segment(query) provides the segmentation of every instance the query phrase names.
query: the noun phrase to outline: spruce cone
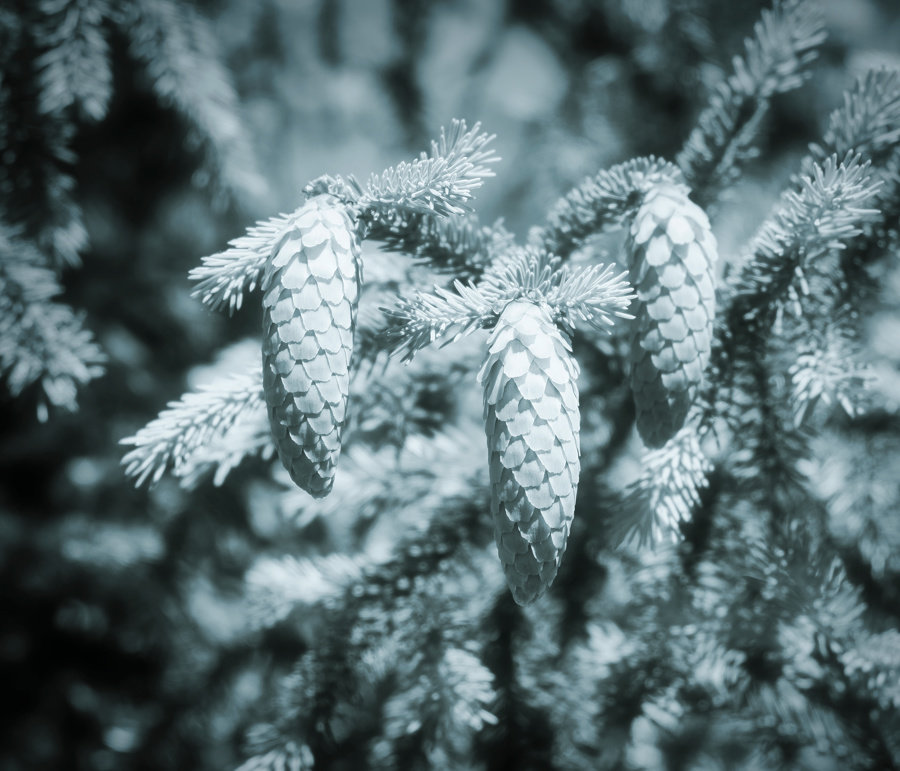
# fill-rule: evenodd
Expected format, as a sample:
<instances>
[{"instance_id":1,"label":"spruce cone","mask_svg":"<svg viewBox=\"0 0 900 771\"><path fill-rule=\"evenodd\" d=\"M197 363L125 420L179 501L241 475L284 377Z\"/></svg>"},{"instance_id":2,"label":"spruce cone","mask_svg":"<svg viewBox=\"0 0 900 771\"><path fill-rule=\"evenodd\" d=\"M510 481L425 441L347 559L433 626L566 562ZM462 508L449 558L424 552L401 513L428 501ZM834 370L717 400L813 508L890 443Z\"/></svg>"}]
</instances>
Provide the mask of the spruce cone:
<instances>
[{"instance_id":1,"label":"spruce cone","mask_svg":"<svg viewBox=\"0 0 900 771\"><path fill-rule=\"evenodd\" d=\"M281 461L298 486L317 498L327 495L332 488L348 401L352 348L361 278L357 238L351 219L338 201L328 194L311 198L293 217L292 227L283 233L266 266L263 284L263 378L270 425Z\"/></svg>"},{"instance_id":2,"label":"spruce cone","mask_svg":"<svg viewBox=\"0 0 900 771\"><path fill-rule=\"evenodd\" d=\"M535 600L553 583L565 549L573 516L579 472L579 400L576 382L579 370L569 345L544 308L526 300L516 300L505 308L490 338L488 354L478 378L484 389L484 415L490 463L491 501L495 538L507 581L516 602L525 605Z\"/></svg>"},{"instance_id":3,"label":"spruce cone","mask_svg":"<svg viewBox=\"0 0 900 771\"><path fill-rule=\"evenodd\" d=\"M645 197L632 223L627 245L631 283L639 296L632 308L636 318L631 325L630 379L635 405L638 431L648 446L660 447L681 428L702 382L703 372L709 359L715 308L714 272L717 248L706 214L688 198L688 190L683 186L665 182L653 188Z\"/></svg>"}]
</instances>

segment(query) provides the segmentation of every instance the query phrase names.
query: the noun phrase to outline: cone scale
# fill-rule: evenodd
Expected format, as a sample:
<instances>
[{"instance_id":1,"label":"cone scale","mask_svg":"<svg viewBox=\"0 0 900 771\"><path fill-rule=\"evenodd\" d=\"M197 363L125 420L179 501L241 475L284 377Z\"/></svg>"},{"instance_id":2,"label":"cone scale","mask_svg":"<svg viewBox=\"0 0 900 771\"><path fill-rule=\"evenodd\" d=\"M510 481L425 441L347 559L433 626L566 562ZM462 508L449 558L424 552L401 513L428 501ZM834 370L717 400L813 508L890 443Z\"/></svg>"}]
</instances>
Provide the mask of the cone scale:
<instances>
[{"instance_id":1,"label":"cone scale","mask_svg":"<svg viewBox=\"0 0 900 771\"><path fill-rule=\"evenodd\" d=\"M495 539L507 582L516 602L525 606L545 592L555 578L565 550L573 516L580 467L579 454L580 413L577 387L578 367L568 343L544 307L525 300L515 300L503 310L489 340L487 357L478 376L484 392L484 417L488 449L492 512Z\"/></svg>"},{"instance_id":2,"label":"cone scale","mask_svg":"<svg viewBox=\"0 0 900 771\"><path fill-rule=\"evenodd\" d=\"M313 197L295 214L290 228L283 233L267 264L263 281L263 381L270 425L280 459L295 483L316 498L330 493L341 448L341 434L346 419L353 340L361 278L358 240L351 220L343 206L330 194Z\"/></svg>"},{"instance_id":3,"label":"cone scale","mask_svg":"<svg viewBox=\"0 0 900 771\"><path fill-rule=\"evenodd\" d=\"M645 197L631 225L626 247L629 255L630 280L638 296L632 307L635 317L631 325L630 354L630 381L636 409L637 428L645 443L652 447L661 447L682 427L702 383L704 370L709 360L715 309L714 267L717 255L717 246L706 214L688 198L685 186L665 183L656 186Z\"/></svg>"}]
</instances>

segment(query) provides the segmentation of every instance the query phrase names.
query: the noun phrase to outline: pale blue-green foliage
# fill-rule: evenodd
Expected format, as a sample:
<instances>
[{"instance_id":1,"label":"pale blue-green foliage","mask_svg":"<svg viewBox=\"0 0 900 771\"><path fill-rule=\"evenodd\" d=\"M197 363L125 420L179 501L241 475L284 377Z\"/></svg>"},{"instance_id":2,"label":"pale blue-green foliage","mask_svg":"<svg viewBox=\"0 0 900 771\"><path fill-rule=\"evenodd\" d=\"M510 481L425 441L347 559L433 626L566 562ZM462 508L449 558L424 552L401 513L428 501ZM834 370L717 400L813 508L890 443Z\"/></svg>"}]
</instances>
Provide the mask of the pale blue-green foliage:
<instances>
[{"instance_id":1,"label":"pale blue-green foliage","mask_svg":"<svg viewBox=\"0 0 900 771\"><path fill-rule=\"evenodd\" d=\"M122 440L123 444L135 446L123 457L126 473L135 477L138 486L146 481L157 482L169 468L174 475L192 477L197 473L195 455L207 448L214 439L221 437L248 413L265 408L260 379L255 367L249 373L225 378L198 391L185 394L181 400L172 402L158 417L131 437Z\"/></svg>"},{"instance_id":2,"label":"pale blue-green foliage","mask_svg":"<svg viewBox=\"0 0 900 771\"><path fill-rule=\"evenodd\" d=\"M821 161L831 154L843 155L852 151L863 155L874 163L877 169L887 158L897 153L897 143L900 136L900 71L883 69L869 71L844 96L843 104L834 110L821 142L811 144L812 157Z\"/></svg>"},{"instance_id":3,"label":"pale blue-green foliage","mask_svg":"<svg viewBox=\"0 0 900 771\"><path fill-rule=\"evenodd\" d=\"M747 310L745 319L771 308L780 301L794 280L815 268L816 260L833 251L845 248L850 239L860 234L864 223L878 216L878 210L870 207L880 185L872 176L869 162L856 154L849 153L842 161L835 154L820 164L814 164L809 172L800 177L795 186L785 191L775 209L750 242L747 251L750 257L743 268L735 288L738 303L755 303L757 298L765 302Z\"/></svg>"},{"instance_id":4,"label":"pale blue-green foliage","mask_svg":"<svg viewBox=\"0 0 900 771\"><path fill-rule=\"evenodd\" d=\"M493 137L482 132L478 124L469 129L464 121L454 120L448 129L442 130L440 140L432 143L431 153L411 163L403 162L372 177L364 191L351 179L348 184L336 177L332 188L355 213L363 235L397 244L413 238L421 245L427 239L441 244L448 261L455 255L458 262L475 240L505 239L499 225L495 231L473 233L471 226L457 219L447 224L437 224L430 215L458 215L465 212L474 190L492 173L489 165L499 159L488 146ZM291 220L291 215L282 214L248 229L247 234L231 241L227 250L203 258L201 265L191 271L190 277L198 282L194 294L212 308L226 308L230 313L241 307L244 294L256 287L268 257Z\"/></svg>"},{"instance_id":5,"label":"pale blue-green foliage","mask_svg":"<svg viewBox=\"0 0 900 771\"><path fill-rule=\"evenodd\" d=\"M117 3L113 17L119 29L125 33L131 54L145 67L155 92L162 103L175 109L187 118L193 134L189 139L205 151L207 168L195 174L195 182L205 187L213 181L215 193L226 201L230 195L257 196L265 190L265 183L256 171L252 151L241 120L237 98L228 73L221 62L214 31L190 4L171 0L137 0Z\"/></svg>"},{"instance_id":6,"label":"pale blue-green foliage","mask_svg":"<svg viewBox=\"0 0 900 771\"><path fill-rule=\"evenodd\" d=\"M690 520L693 512L701 504L700 494L708 485L707 477L712 465L700 445L696 425L691 422L662 447L647 451L641 459L642 468L640 477L629 485L624 497L621 510L611 524L610 540L617 545L634 538L640 545L676 541L683 537L681 526Z\"/></svg>"},{"instance_id":7,"label":"pale blue-green foliage","mask_svg":"<svg viewBox=\"0 0 900 771\"><path fill-rule=\"evenodd\" d=\"M699 191L700 203L707 204L713 201L717 192L735 180L743 164L755 154L754 140L772 97L798 88L809 75L809 68L826 36L821 10L813 0L777 0L771 10L764 10L754 29L754 35L746 39L744 56L734 56L733 71L712 93L709 105L700 115L677 160L688 184Z\"/></svg>"},{"instance_id":8,"label":"pale blue-green foliage","mask_svg":"<svg viewBox=\"0 0 900 771\"><path fill-rule=\"evenodd\" d=\"M454 282L452 291L436 285L432 292L419 292L409 298L400 297L396 308L388 311L401 325L391 333L398 343L394 350L408 360L420 349L449 334L455 339L480 327L492 326L507 304L521 297L546 305L560 322L573 329L577 323L600 329L612 327L615 318L630 318L626 310L634 295L623 274L614 274L612 266L603 264L576 268L561 264L561 260L533 247L511 249L497 258L476 284L465 284L458 280Z\"/></svg>"},{"instance_id":9,"label":"pale blue-green foliage","mask_svg":"<svg viewBox=\"0 0 900 771\"><path fill-rule=\"evenodd\" d=\"M77 387L102 374L105 357L90 332L84 328L82 317L57 299L62 289L53 270L45 266L40 252L26 240L0 226L0 375L12 396L19 396L31 385L40 384L39 416L46 420L49 406L75 409Z\"/></svg>"},{"instance_id":10,"label":"pale blue-green foliage","mask_svg":"<svg viewBox=\"0 0 900 771\"><path fill-rule=\"evenodd\" d=\"M78 265L89 243L71 170L77 161L72 146L81 121L100 122L106 117L112 97L113 79L110 34L120 34L127 40L134 59L142 65L159 100L182 113L191 128L192 140L206 148L207 168L196 181L216 179L217 194L258 194L263 190L239 115L237 99L208 24L190 5L166 0L42 0L0 13L0 73L0 205L3 345L0 354L0 370L12 395L19 396L31 383L41 383L39 415L47 417L47 405L75 408L77 387L101 373L102 353L70 307L49 300L62 292L55 269Z\"/></svg>"},{"instance_id":11,"label":"pale blue-green foliage","mask_svg":"<svg viewBox=\"0 0 900 771\"><path fill-rule=\"evenodd\" d=\"M37 4L42 17L43 42L47 49L36 60L40 73L40 110L46 113L59 113L74 105L86 118L97 121L105 117L112 91L112 77L109 47L106 37L106 25L111 9L106 0L43 0Z\"/></svg>"},{"instance_id":12,"label":"pale blue-green foliage","mask_svg":"<svg viewBox=\"0 0 900 771\"><path fill-rule=\"evenodd\" d=\"M461 280L476 279L484 269L514 244L514 238L500 220L489 226L481 225L474 213L443 218L420 214L402 214L389 221L380 220L372 224L368 237L380 241L383 249L396 252L407 253L438 271L451 274Z\"/></svg>"},{"instance_id":13,"label":"pale blue-green foliage","mask_svg":"<svg viewBox=\"0 0 900 771\"><path fill-rule=\"evenodd\" d=\"M553 254L566 257L586 240L606 230L620 226L625 216L639 204L641 193L649 189L654 183L666 181L677 182L683 179L680 170L670 162L650 156L628 161L600 171L594 176L587 179L568 193L555 204L548 215L546 224L530 234L530 240Z\"/></svg>"},{"instance_id":14,"label":"pale blue-green foliage","mask_svg":"<svg viewBox=\"0 0 900 771\"><path fill-rule=\"evenodd\" d=\"M865 383L854 363L858 314L845 313L852 282L841 253L883 254L875 226L898 192L891 181L900 136L896 76L869 74L853 89L756 234L726 267L706 388L684 430L658 451L641 455L620 396L627 355L621 343L631 289L614 270L589 261L589 239L622 226L657 183L687 183L696 201L711 204L752 156L758 127L772 97L801 85L824 35L814 2L787 0L765 14L678 157L678 165L648 156L597 173L563 197L522 248L504 228L461 215L492 159L487 136L456 121L426 157L394 167L362 187L350 178L319 180L359 222L359 234L415 259L394 272L378 273L361 301L360 365L352 381L346 448L331 496L315 502L276 473L246 494L256 532L300 531L291 549L272 536L245 574L247 625L260 636L290 629L301 642L292 672L276 671L260 696L261 723L250 731L244 771L328 764L333 749L361 743L374 767L463 767L476 761L476 746L500 754L511 744L521 758L534 731L551 731L556 765L565 768L661 767L674 757L684 767L786 768L801 755L811 768L828 757L849 768L891 759L896 635L870 624L877 613L841 564L850 549L835 550L832 522L858 503L825 484L812 465L810 435L834 410L811 420L814 406L860 406ZM494 323L504 304L521 297L546 305L574 337L573 355L596 358L583 372L592 403L586 406L579 513L557 584L537 605L519 610L506 595L487 531L484 446L476 446L478 404L469 379L484 353L481 329ZM252 419L241 433L236 415L258 413L258 379L251 376L186 396L133 438L126 469L141 480L174 472L195 484L213 467L218 482L245 457L271 445ZM254 285L283 228L283 216L259 224L192 272L202 302L235 310ZM631 463L632 481L618 492L604 486ZM403 367L381 355L389 346L414 361ZM602 345L577 327L613 329ZM438 352L431 344L443 337L456 341Z\"/></svg>"},{"instance_id":15,"label":"pale blue-green foliage","mask_svg":"<svg viewBox=\"0 0 900 771\"><path fill-rule=\"evenodd\" d=\"M470 130L463 120L454 120L447 129L442 129L439 140L432 142L430 154L422 153L420 158L412 162L401 162L378 175L371 176L361 197L361 203L376 214L382 210L390 219L400 212L443 215L462 214L470 208L469 202L474 190L482 185L484 178L494 175L489 165L500 159L489 145L495 136L483 133L477 122Z\"/></svg>"}]
</instances>

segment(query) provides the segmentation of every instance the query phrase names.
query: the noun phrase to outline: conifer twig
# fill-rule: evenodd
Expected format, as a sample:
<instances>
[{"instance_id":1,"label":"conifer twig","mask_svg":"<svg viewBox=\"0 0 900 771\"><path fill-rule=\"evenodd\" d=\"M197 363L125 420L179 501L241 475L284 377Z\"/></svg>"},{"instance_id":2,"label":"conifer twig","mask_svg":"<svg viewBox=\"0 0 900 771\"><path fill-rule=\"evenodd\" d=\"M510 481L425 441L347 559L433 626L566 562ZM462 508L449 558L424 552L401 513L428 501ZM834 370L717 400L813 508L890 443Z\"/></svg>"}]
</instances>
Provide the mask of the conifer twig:
<instances>
[{"instance_id":1,"label":"conifer twig","mask_svg":"<svg viewBox=\"0 0 900 771\"><path fill-rule=\"evenodd\" d=\"M293 214L281 214L266 221L261 221L248 229L247 234L229 241L229 249L202 258L201 265L190 270L189 278L198 282L192 293L213 310L226 308L230 314L241 308L245 292L251 291L256 287L269 255L283 232L291 226Z\"/></svg>"},{"instance_id":2,"label":"conifer twig","mask_svg":"<svg viewBox=\"0 0 900 771\"><path fill-rule=\"evenodd\" d=\"M41 39L47 50L36 60L40 71L40 110L46 113L58 113L73 105L77 106L84 115L93 120L100 120L105 116L112 89L112 79L109 50L103 28L109 9L105 0L42 0L37 5L44 16Z\"/></svg>"},{"instance_id":3,"label":"conifer twig","mask_svg":"<svg viewBox=\"0 0 900 771\"><path fill-rule=\"evenodd\" d=\"M514 245L513 237L500 220L489 226L482 226L475 215L440 217L432 215L398 213L396 217L375 219L367 234L368 238L380 241L385 250L407 253L438 271L451 273L458 279L463 281L476 279L491 262Z\"/></svg>"},{"instance_id":4,"label":"conifer twig","mask_svg":"<svg viewBox=\"0 0 900 771\"><path fill-rule=\"evenodd\" d=\"M748 251L751 256L740 272L734 287L734 297L730 313L738 313L744 321L774 309L794 279L820 256L828 251L844 249L850 239L862 232L862 223L878 214L877 209L867 208L881 184L872 178L869 163L857 155L848 154L842 161L833 155L822 164L816 164L798 180L796 189L787 189L776 208L751 241Z\"/></svg>"},{"instance_id":5,"label":"conifer twig","mask_svg":"<svg viewBox=\"0 0 900 771\"><path fill-rule=\"evenodd\" d=\"M870 161L875 168L882 166L894 153L900 143L900 71L883 69L868 71L843 97L843 104L832 112L822 142L811 144L811 155L805 161L805 167L813 161L823 162L830 154L842 157L850 152L858 154Z\"/></svg>"},{"instance_id":6,"label":"conifer twig","mask_svg":"<svg viewBox=\"0 0 900 771\"><path fill-rule=\"evenodd\" d=\"M47 407L44 400L52 405L72 410L76 409L76 387L102 374L106 358L89 331L84 328L82 318L68 306L52 299L63 292L54 272L43 265L43 257L33 245L19 237L15 231L4 232L0 225L0 375L13 395L18 395L33 383L40 383L43 396L38 408L40 419L47 419Z\"/></svg>"},{"instance_id":7,"label":"conifer twig","mask_svg":"<svg viewBox=\"0 0 900 771\"><path fill-rule=\"evenodd\" d=\"M111 16L128 40L131 54L144 65L157 95L164 105L174 107L189 120L195 131L194 138L206 152L209 170L220 183L222 192L257 195L265 189L265 183L256 171L251 147L240 121L238 100L229 76L221 63L217 42L207 22L188 4L167 0L135 0L117 5L117 12Z\"/></svg>"},{"instance_id":8,"label":"conifer twig","mask_svg":"<svg viewBox=\"0 0 900 771\"><path fill-rule=\"evenodd\" d=\"M530 247L513 250L495 262L478 283L469 285L456 281L453 286L455 292L437 286L432 292L419 292L409 297L400 297L396 308L384 310L397 325L391 332L395 353L408 360L420 349L451 332L453 340L481 326L491 326L506 304L519 297L550 306L558 317L572 326L578 321L583 321L599 329L613 324L613 316L631 318L625 311L634 295L623 273L614 276L612 266L597 265L572 270L568 266L560 268L560 258Z\"/></svg>"},{"instance_id":9,"label":"conifer twig","mask_svg":"<svg viewBox=\"0 0 900 771\"><path fill-rule=\"evenodd\" d=\"M791 355L796 358L788 371L791 382L791 403L794 415L794 426L799 427L806 424L819 402L828 406L839 405L849 417L854 417L859 411L858 396L871 384L872 376L867 367L857 360L854 349L840 325L830 325L820 332L815 332L808 341L797 341Z\"/></svg>"},{"instance_id":10,"label":"conifer twig","mask_svg":"<svg viewBox=\"0 0 900 771\"><path fill-rule=\"evenodd\" d=\"M179 401L172 402L157 417L133 436L121 440L121 444L134 446L122 459L126 474L136 478L136 485L140 486L149 479L153 483L157 483L170 465L179 476L189 465L193 454L224 433L250 409L262 409L264 404L261 379L257 371L234 376L225 382L185 394Z\"/></svg>"},{"instance_id":11,"label":"conifer twig","mask_svg":"<svg viewBox=\"0 0 900 771\"><path fill-rule=\"evenodd\" d=\"M582 322L597 330L609 331L614 323L614 318L632 319L633 315L625 311L635 295L627 279L627 271L615 274L613 265L597 264L581 269L572 270L569 266L563 266L558 284L547 293L547 302L565 318L571 328Z\"/></svg>"},{"instance_id":12,"label":"conifer twig","mask_svg":"<svg viewBox=\"0 0 900 771\"><path fill-rule=\"evenodd\" d=\"M393 309L384 309L390 318L401 325L390 331L395 343L392 351L404 360L410 360L418 350L446 335L452 330L453 334L449 342L479 327L485 314L489 314L493 307L491 301L478 288L455 281L452 291L436 285L431 293L418 293L408 298L401 295Z\"/></svg>"},{"instance_id":13,"label":"conifer twig","mask_svg":"<svg viewBox=\"0 0 900 771\"><path fill-rule=\"evenodd\" d=\"M245 578L249 589L254 625L261 627L270 627L281 621L294 609L300 606L312 606L340 595L351 585L361 579L368 560L364 557L335 553L330 555L299 559L292 556L274 557L262 557L251 567Z\"/></svg>"},{"instance_id":14,"label":"conifer twig","mask_svg":"<svg viewBox=\"0 0 900 771\"><path fill-rule=\"evenodd\" d=\"M482 132L478 122L469 130L465 121L454 119L447 130L442 128L439 141L432 141L430 156L423 152L417 161L400 163L369 179L359 202L364 210L363 219L395 214L397 210L418 214L448 215L466 213L474 190L482 185L484 178L494 175L489 165L499 160L492 148L486 147L495 137Z\"/></svg>"},{"instance_id":15,"label":"conifer twig","mask_svg":"<svg viewBox=\"0 0 900 771\"><path fill-rule=\"evenodd\" d=\"M464 213L472 193L491 172L489 165L498 159L487 145L494 137L482 133L479 124L468 130L464 121L454 120L448 130L442 129L440 141L432 143L432 155L411 163L403 162L371 179L364 192L352 178L323 177L306 187L309 196L326 192L344 199L351 205L365 235L388 242L388 249L407 251L449 269L470 264L476 271L478 260L488 260L512 238L499 222L491 228L477 228L472 220L443 224L432 217ZM233 311L241 307L244 293L255 289L267 260L282 234L292 226L299 209L258 223L241 236L231 241L229 249L203 258L201 265L190 271L190 278L198 282L193 294L211 308Z\"/></svg>"},{"instance_id":16,"label":"conifer twig","mask_svg":"<svg viewBox=\"0 0 900 771\"><path fill-rule=\"evenodd\" d=\"M587 239L610 228L618 226L629 211L640 203L641 196L654 183L665 180L681 182L681 172L672 163L652 157L631 160L602 171L578 185L557 202L548 216L546 225L532 233L529 240L550 253L566 258Z\"/></svg>"},{"instance_id":17,"label":"conifer twig","mask_svg":"<svg viewBox=\"0 0 900 771\"><path fill-rule=\"evenodd\" d=\"M721 189L736 178L743 163L754 155L752 143L769 102L774 95L798 88L807 76L807 68L817 55L816 49L826 38L821 12L811 0L776 0L773 9L763 11L761 19L754 25L754 35L746 40L744 57L734 57L733 71L714 91L708 107L702 112L694 129L676 159L700 206L705 207L714 201Z\"/></svg>"},{"instance_id":18,"label":"conifer twig","mask_svg":"<svg viewBox=\"0 0 900 771\"><path fill-rule=\"evenodd\" d=\"M643 455L641 477L629 486L624 499L612 522L611 542L619 544L634 538L639 545L681 540L681 524L690 520L693 510L700 504L700 491L708 485L707 476L713 467L700 448L696 426L687 425L661 448L650 450Z\"/></svg>"}]
</instances>

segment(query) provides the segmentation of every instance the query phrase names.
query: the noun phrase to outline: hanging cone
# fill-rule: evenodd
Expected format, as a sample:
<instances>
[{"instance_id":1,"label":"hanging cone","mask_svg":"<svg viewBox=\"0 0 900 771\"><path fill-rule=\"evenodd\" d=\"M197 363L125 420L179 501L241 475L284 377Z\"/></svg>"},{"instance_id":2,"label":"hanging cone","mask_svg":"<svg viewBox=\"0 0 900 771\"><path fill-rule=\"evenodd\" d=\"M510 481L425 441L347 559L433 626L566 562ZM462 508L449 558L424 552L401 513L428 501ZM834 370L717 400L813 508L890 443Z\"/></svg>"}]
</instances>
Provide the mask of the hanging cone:
<instances>
[{"instance_id":1,"label":"hanging cone","mask_svg":"<svg viewBox=\"0 0 900 771\"><path fill-rule=\"evenodd\" d=\"M573 517L579 470L579 400L576 382L579 370L569 345L545 308L524 300L516 300L505 307L490 338L488 354L478 378L484 389L484 416L490 463L491 503L496 544L509 587L517 604L532 603L552 584L564 553Z\"/></svg>"},{"instance_id":2,"label":"hanging cone","mask_svg":"<svg viewBox=\"0 0 900 771\"><path fill-rule=\"evenodd\" d=\"M714 268L718 250L706 214L688 198L688 191L684 186L666 183L653 188L645 197L632 223L626 246L629 256L630 280L639 296L631 308L636 316L631 326L630 379L635 404L637 428L645 443L652 447L660 447L681 428L702 382L703 372L709 359L715 309Z\"/></svg>"},{"instance_id":3,"label":"hanging cone","mask_svg":"<svg viewBox=\"0 0 900 771\"><path fill-rule=\"evenodd\" d=\"M281 461L298 486L317 498L327 495L332 488L347 408L353 340L361 278L358 241L352 221L343 206L331 195L319 195L308 200L292 218L292 227L283 233L267 264L263 282L263 378L270 425Z\"/></svg>"}]
</instances>

